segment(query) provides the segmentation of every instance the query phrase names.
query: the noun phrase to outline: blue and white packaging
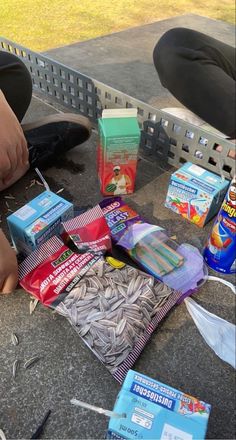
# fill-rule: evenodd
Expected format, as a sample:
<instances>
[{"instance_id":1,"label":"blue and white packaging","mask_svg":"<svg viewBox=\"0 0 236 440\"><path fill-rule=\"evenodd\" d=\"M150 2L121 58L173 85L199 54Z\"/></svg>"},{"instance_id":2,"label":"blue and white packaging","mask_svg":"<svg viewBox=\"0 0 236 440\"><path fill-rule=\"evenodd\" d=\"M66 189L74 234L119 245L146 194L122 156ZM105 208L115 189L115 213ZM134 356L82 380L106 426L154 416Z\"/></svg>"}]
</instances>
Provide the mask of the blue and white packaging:
<instances>
[{"instance_id":1,"label":"blue and white packaging","mask_svg":"<svg viewBox=\"0 0 236 440\"><path fill-rule=\"evenodd\" d=\"M44 191L44 192L32 200L9 216L7 218L8 225L13 242L18 252L24 255L28 255L34 250L54 235L59 235L62 221L67 221L73 217L73 206L71 203L50 191Z\"/></svg>"},{"instance_id":2,"label":"blue and white packaging","mask_svg":"<svg viewBox=\"0 0 236 440\"><path fill-rule=\"evenodd\" d=\"M181 215L197 225L197 226L202 227L218 212L230 182L217 175L189 162L187 162L172 174L170 180L165 205L168 208Z\"/></svg>"},{"instance_id":3,"label":"blue and white packaging","mask_svg":"<svg viewBox=\"0 0 236 440\"><path fill-rule=\"evenodd\" d=\"M107 434L107 439L119 440L124 439L181 440L197 440L205 438L211 406L208 404L169 386L129 369L129 371L118 395L113 411L119 414L126 414L126 418L110 418Z\"/></svg>"}]
</instances>

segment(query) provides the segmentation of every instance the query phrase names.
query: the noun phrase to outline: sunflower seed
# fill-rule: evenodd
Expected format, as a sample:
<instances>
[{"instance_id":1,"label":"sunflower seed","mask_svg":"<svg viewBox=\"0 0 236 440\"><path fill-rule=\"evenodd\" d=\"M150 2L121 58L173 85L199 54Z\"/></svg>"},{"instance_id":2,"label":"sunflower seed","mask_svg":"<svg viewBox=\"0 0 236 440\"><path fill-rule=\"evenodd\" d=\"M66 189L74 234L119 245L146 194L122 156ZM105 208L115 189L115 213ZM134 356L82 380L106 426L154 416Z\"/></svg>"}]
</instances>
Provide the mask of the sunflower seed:
<instances>
[{"instance_id":1,"label":"sunflower seed","mask_svg":"<svg viewBox=\"0 0 236 440\"><path fill-rule=\"evenodd\" d=\"M18 345L19 344L19 340L16 334L14 333L12 333L11 336L11 341L14 346Z\"/></svg>"},{"instance_id":2,"label":"sunflower seed","mask_svg":"<svg viewBox=\"0 0 236 440\"><path fill-rule=\"evenodd\" d=\"M149 322L150 318L150 314L146 308L144 307L142 307L142 312L144 316L144 318L146 318Z\"/></svg>"},{"instance_id":3,"label":"sunflower seed","mask_svg":"<svg viewBox=\"0 0 236 440\"><path fill-rule=\"evenodd\" d=\"M29 360L25 362L24 367L26 369L30 368L41 359L40 357L36 356L29 359Z\"/></svg>"},{"instance_id":4,"label":"sunflower seed","mask_svg":"<svg viewBox=\"0 0 236 440\"><path fill-rule=\"evenodd\" d=\"M71 308L71 319L73 324L77 325L78 321L78 316L77 309L75 304L73 304Z\"/></svg>"},{"instance_id":5,"label":"sunflower seed","mask_svg":"<svg viewBox=\"0 0 236 440\"><path fill-rule=\"evenodd\" d=\"M121 304L123 303L125 299L123 298L119 300L111 306L111 311L113 311L120 307Z\"/></svg>"},{"instance_id":6,"label":"sunflower seed","mask_svg":"<svg viewBox=\"0 0 236 440\"><path fill-rule=\"evenodd\" d=\"M114 364L116 360L116 357L114 356L110 357L106 357L106 354L105 356L105 360L106 364L110 365L108 364Z\"/></svg>"},{"instance_id":7,"label":"sunflower seed","mask_svg":"<svg viewBox=\"0 0 236 440\"><path fill-rule=\"evenodd\" d=\"M4 432L1 428L0 430L0 439L3 440L7 440Z\"/></svg>"},{"instance_id":8,"label":"sunflower seed","mask_svg":"<svg viewBox=\"0 0 236 440\"><path fill-rule=\"evenodd\" d=\"M100 320L100 324L101 324L109 328L116 327L116 323L113 321L105 319L101 319L103 320Z\"/></svg>"},{"instance_id":9,"label":"sunflower seed","mask_svg":"<svg viewBox=\"0 0 236 440\"><path fill-rule=\"evenodd\" d=\"M121 283L117 284L116 282L117 286L117 288L119 292L125 299L127 298L127 294L125 289Z\"/></svg>"},{"instance_id":10,"label":"sunflower seed","mask_svg":"<svg viewBox=\"0 0 236 440\"><path fill-rule=\"evenodd\" d=\"M112 292L113 294L112 289L109 285L105 290L104 295L106 299L110 299L112 296Z\"/></svg>"},{"instance_id":11,"label":"sunflower seed","mask_svg":"<svg viewBox=\"0 0 236 440\"><path fill-rule=\"evenodd\" d=\"M142 321L139 320L131 317L128 317L128 320L132 322L134 322L132 323L140 329L145 330L145 326Z\"/></svg>"},{"instance_id":12,"label":"sunflower seed","mask_svg":"<svg viewBox=\"0 0 236 440\"><path fill-rule=\"evenodd\" d=\"M115 343L116 339L116 335L115 330L114 328L110 328L109 331L110 331L111 345L113 346Z\"/></svg>"},{"instance_id":13,"label":"sunflower seed","mask_svg":"<svg viewBox=\"0 0 236 440\"><path fill-rule=\"evenodd\" d=\"M117 314L117 322L119 322L122 318L123 320L123 312L122 308L119 308L118 312L116 311L115 311Z\"/></svg>"},{"instance_id":14,"label":"sunflower seed","mask_svg":"<svg viewBox=\"0 0 236 440\"><path fill-rule=\"evenodd\" d=\"M30 300L30 304L29 307L30 311L30 315L33 313L37 306L39 302L40 301L36 298L32 299L34 300Z\"/></svg>"},{"instance_id":15,"label":"sunflower seed","mask_svg":"<svg viewBox=\"0 0 236 440\"><path fill-rule=\"evenodd\" d=\"M116 367L122 363L127 357L129 353L130 352L126 350L121 354L123 355L118 356L115 361L115 365Z\"/></svg>"},{"instance_id":16,"label":"sunflower seed","mask_svg":"<svg viewBox=\"0 0 236 440\"><path fill-rule=\"evenodd\" d=\"M91 322L96 321L100 321L101 323L101 320L105 318L106 314L103 312L96 311L91 313L90 313L87 318L87 320Z\"/></svg>"},{"instance_id":17,"label":"sunflower seed","mask_svg":"<svg viewBox=\"0 0 236 440\"><path fill-rule=\"evenodd\" d=\"M12 375L14 379L16 376L17 371L19 367L19 363L20 363L18 359L16 359L13 364L12 371Z\"/></svg>"},{"instance_id":18,"label":"sunflower seed","mask_svg":"<svg viewBox=\"0 0 236 440\"><path fill-rule=\"evenodd\" d=\"M79 331L80 336L82 337L86 335L86 334L90 329L90 324L87 324L83 326Z\"/></svg>"},{"instance_id":19,"label":"sunflower seed","mask_svg":"<svg viewBox=\"0 0 236 440\"><path fill-rule=\"evenodd\" d=\"M100 277L100 279L103 275L103 261L102 261L99 266L98 269L98 277Z\"/></svg>"},{"instance_id":20,"label":"sunflower seed","mask_svg":"<svg viewBox=\"0 0 236 440\"><path fill-rule=\"evenodd\" d=\"M115 331L117 336L121 335L124 329L125 329L126 324L126 320L124 317L119 323L117 326Z\"/></svg>"},{"instance_id":21,"label":"sunflower seed","mask_svg":"<svg viewBox=\"0 0 236 440\"><path fill-rule=\"evenodd\" d=\"M131 304L136 302L139 297L140 297L141 293L141 291L139 290L137 291L131 296L127 299L127 302Z\"/></svg>"},{"instance_id":22,"label":"sunflower seed","mask_svg":"<svg viewBox=\"0 0 236 440\"><path fill-rule=\"evenodd\" d=\"M128 286L127 293L128 296L131 296L134 290L135 278L132 278Z\"/></svg>"},{"instance_id":23,"label":"sunflower seed","mask_svg":"<svg viewBox=\"0 0 236 440\"><path fill-rule=\"evenodd\" d=\"M88 345L92 348L93 348L94 344L94 340L91 334L87 333L85 337L84 338L84 339Z\"/></svg>"},{"instance_id":24,"label":"sunflower seed","mask_svg":"<svg viewBox=\"0 0 236 440\"><path fill-rule=\"evenodd\" d=\"M86 285L84 285L85 289L85 294L86 292L91 293L95 293L96 295L97 291L97 288L95 287L88 287L86 291ZM86 296L87 298L87 295Z\"/></svg>"}]
</instances>

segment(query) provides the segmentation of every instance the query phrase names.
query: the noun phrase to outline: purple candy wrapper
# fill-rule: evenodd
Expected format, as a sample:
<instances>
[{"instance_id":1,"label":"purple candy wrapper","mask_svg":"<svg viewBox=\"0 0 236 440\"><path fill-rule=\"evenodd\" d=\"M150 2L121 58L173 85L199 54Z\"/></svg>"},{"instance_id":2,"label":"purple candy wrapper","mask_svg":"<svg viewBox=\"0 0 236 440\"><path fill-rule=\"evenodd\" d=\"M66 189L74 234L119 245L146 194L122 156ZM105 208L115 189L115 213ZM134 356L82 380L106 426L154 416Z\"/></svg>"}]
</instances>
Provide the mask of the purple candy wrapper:
<instances>
[{"instance_id":1,"label":"purple candy wrapper","mask_svg":"<svg viewBox=\"0 0 236 440\"><path fill-rule=\"evenodd\" d=\"M134 210L124 203L121 197L114 197L112 198L107 198L101 201L100 204L104 215L111 232L112 238L115 244L118 242L128 228L130 226L137 223L142 223L142 219Z\"/></svg>"},{"instance_id":2,"label":"purple candy wrapper","mask_svg":"<svg viewBox=\"0 0 236 440\"><path fill-rule=\"evenodd\" d=\"M207 274L207 269L204 263L203 258L199 251L194 247L188 244L184 243L177 248L177 250L180 254L184 256L185 262L182 267L163 277L162 281L170 287L174 286L183 293L185 293L196 290L204 281ZM187 296L189 295L185 295L184 298Z\"/></svg>"},{"instance_id":3,"label":"purple candy wrapper","mask_svg":"<svg viewBox=\"0 0 236 440\"><path fill-rule=\"evenodd\" d=\"M142 218L119 197L117 197L103 200L100 204L107 222L110 229L113 242L125 250L130 257L149 273L169 286L178 290L185 296L187 292L191 293L198 288L200 284L204 281L207 271L203 258L198 249L188 244L183 244L179 246L175 241L169 239L163 228L146 223Z\"/></svg>"}]
</instances>

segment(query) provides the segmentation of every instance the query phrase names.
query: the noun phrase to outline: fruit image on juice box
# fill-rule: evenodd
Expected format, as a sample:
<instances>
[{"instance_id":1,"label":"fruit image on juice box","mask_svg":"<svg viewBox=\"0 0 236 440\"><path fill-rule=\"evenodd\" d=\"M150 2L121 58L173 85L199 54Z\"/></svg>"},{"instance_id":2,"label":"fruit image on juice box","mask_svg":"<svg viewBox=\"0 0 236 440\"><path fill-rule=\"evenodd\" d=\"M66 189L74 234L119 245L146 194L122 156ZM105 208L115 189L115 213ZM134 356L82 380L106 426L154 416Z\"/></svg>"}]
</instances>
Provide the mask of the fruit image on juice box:
<instances>
[{"instance_id":1,"label":"fruit image on juice box","mask_svg":"<svg viewBox=\"0 0 236 440\"><path fill-rule=\"evenodd\" d=\"M102 111L102 116L99 120L99 142L97 152L97 162L98 174L100 182L100 187L102 194L110 196L114 195L131 194L134 190L140 135L140 130L137 119L137 109L132 108L128 109L106 109Z\"/></svg>"}]
</instances>

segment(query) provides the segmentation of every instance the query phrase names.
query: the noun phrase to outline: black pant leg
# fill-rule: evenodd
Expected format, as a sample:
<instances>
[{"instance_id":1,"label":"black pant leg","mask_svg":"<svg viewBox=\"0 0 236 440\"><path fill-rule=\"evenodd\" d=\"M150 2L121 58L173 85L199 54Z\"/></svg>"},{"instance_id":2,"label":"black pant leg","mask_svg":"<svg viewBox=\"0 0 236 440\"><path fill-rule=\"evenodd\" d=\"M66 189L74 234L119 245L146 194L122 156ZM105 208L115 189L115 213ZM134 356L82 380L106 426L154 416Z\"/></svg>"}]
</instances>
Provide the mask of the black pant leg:
<instances>
[{"instance_id":1,"label":"black pant leg","mask_svg":"<svg viewBox=\"0 0 236 440\"><path fill-rule=\"evenodd\" d=\"M235 89L235 52L234 48L204 34L189 29L181 28L175 28L165 33L158 42L154 50L153 55L154 63L160 78L162 84L183 104L189 109L211 125L232 138L236 138L235 115L236 100Z\"/></svg>"},{"instance_id":2,"label":"black pant leg","mask_svg":"<svg viewBox=\"0 0 236 440\"><path fill-rule=\"evenodd\" d=\"M22 120L27 110L31 100L32 94L32 83L30 74L28 70L20 59L14 55L0 50L0 89L3 93L6 99L13 111L16 115L19 121Z\"/></svg>"}]
</instances>

